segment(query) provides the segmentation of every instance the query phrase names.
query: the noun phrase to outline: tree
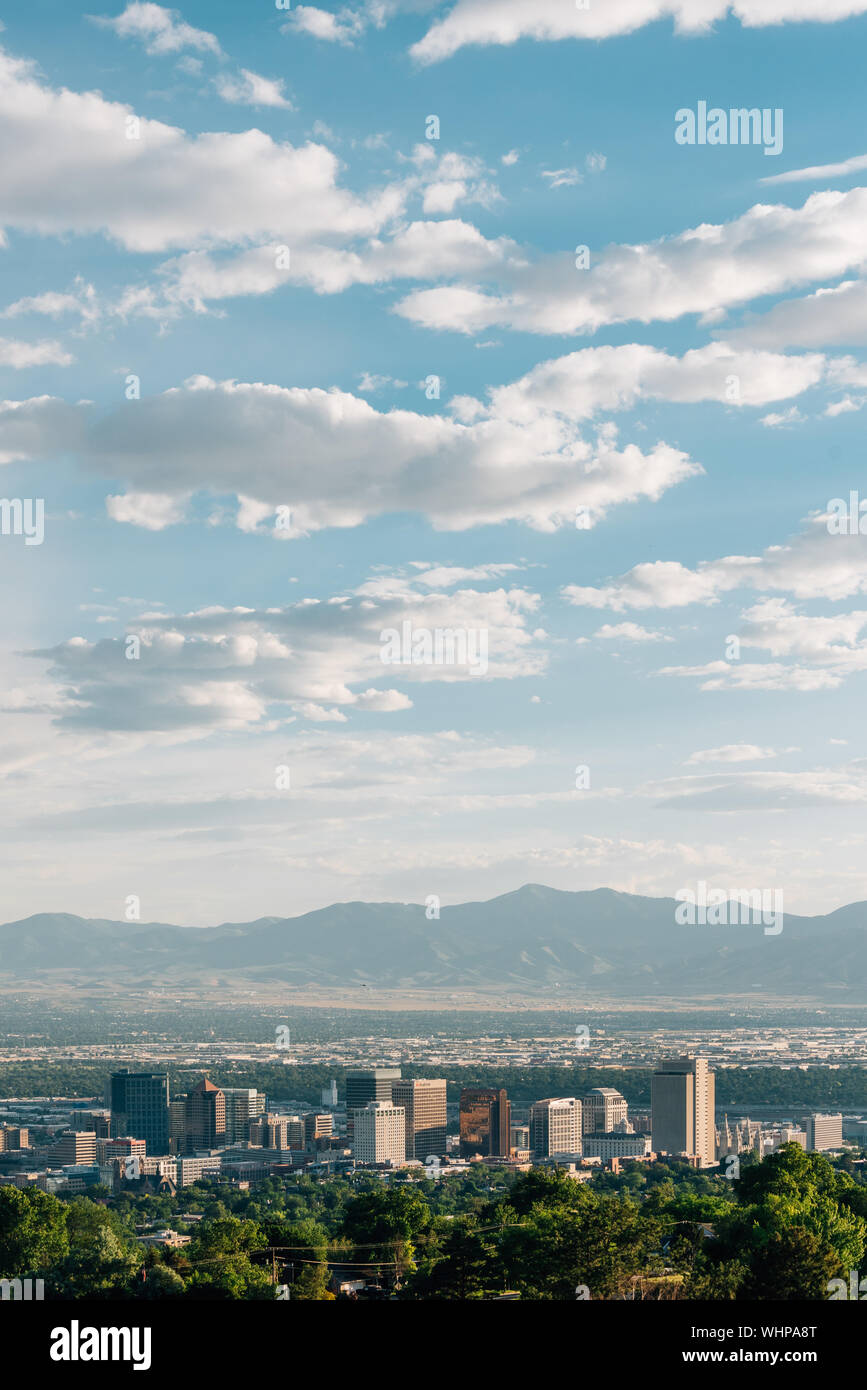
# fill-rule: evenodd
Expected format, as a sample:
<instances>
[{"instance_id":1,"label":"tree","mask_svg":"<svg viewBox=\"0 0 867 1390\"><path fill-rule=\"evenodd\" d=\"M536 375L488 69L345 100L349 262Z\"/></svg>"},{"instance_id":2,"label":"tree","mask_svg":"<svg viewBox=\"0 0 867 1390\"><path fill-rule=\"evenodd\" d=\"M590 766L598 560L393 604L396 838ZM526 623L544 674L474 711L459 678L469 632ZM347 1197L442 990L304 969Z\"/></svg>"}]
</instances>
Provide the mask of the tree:
<instances>
[{"instance_id":1,"label":"tree","mask_svg":"<svg viewBox=\"0 0 867 1390\"><path fill-rule=\"evenodd\" d=\"M752 1301L783 1300L801 1300L826 1301L828 1296L827 1288L829 1280L839 1272L839 1262L834 1253L820 1237L806 1230L796 1228L776 1234L753 1258L749 1272L744 1282L742 1297Z\"/></svg>"},{"instance_id":2,"label":"tree","mask_svg":"<svg viewBox=\"0 0 867 1390\"><path fill-rule=\"evenodd\" d=\"M443 1241L427 1251L418 1274L411 1280L409 1291L411 1297L425 1299L465 1299L480 1295L483 1291L494 1286L501 1275L501 1263L495 1255L495 1248L489 1233L479 1229L474 1218L469 1218L459 1223L452 1223Z\"/></svg>"},{"instance_id":3,"label":"tree","mask_svg":"<svg viewBox=\"0 0 867 1390\"><path fill-rule=\"evenodd\" d=\"M50 1269L68 1253L67 1207L54 1196L34 1187L20 1189L5 1185L0 1188L0 1276L10 1278L39 1274Z\"/></svg>"}]
</instances>

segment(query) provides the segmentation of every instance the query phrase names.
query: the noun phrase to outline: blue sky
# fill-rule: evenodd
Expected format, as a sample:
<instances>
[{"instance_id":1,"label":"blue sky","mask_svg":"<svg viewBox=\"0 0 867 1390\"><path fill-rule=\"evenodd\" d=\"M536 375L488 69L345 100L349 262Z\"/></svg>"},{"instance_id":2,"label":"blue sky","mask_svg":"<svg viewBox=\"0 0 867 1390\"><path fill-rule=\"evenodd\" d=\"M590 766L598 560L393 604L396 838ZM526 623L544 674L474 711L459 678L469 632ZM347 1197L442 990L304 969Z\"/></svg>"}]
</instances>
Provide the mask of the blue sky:
<instances>
[{"instance_id":1,"label":"blue sky","mask_svg":"<svg viewBox=\"0 0 867 1390\"><path fill-rule=\"evenodd\" d=\"M4 156L0 264L0 446L7 498L45 498L44 543L2 534L4 727L0 742L6 919L48 909L117 918L136 894L143 919L202 924L302 911L338 899L484 899L529 881L670 895L702 878L728 890L783 888L788 911L821 911L867 895L864 824L867 776L860 717L867 655L867 551L862 537L830 534L828 501L866 487L861 439L867 392L867 202L862 72L867 0L614 0L584 13L557 0L362 4L330 9L220 3L83 9L40 0L4 18L0 120ZM487 631L489 670L383 665L379 631L402 623ZM769 157L760 145L678 146L674 113L698 105L783 111L783 151ZM140 637L140 659L124 659L127 636ZM590 788L575 789L576 765L590 767ZM291 767L291 788L275 787L276 767ZM576 506L590 508L590 529L575 527Z\"/></svg>"}]
</instances>

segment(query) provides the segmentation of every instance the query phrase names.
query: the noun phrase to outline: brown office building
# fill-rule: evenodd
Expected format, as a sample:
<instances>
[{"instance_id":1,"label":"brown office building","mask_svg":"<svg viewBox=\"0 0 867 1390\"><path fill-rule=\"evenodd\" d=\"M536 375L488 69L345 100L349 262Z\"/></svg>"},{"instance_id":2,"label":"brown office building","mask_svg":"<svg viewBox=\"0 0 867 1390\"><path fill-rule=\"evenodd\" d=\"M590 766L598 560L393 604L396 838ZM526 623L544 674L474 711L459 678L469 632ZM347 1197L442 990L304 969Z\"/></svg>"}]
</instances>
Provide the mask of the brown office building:
<instances>
[{"instance_id":1,"label":"brown office building","mask_svg":"<svg viewBox=\"0 0 867 1390\"><path fill-rule=\"evenodd\" d=\"M446 1092L447 1084L445 1079L403 1079L392 1083L393 1104L404 1108L406 1119L406 1159L415 1158L423 1162L431 1155L440 1156L446 1154L447 1114Z\"/></svg>"},{"instance_id":2,"label":"brown office building","mask_svg":"<svg viewBox=\"0 0 867 1390\"><path fill-rule=\"evenodd\" d=\"M511 1107L505 1089L481 1088L467 1088L462 1091L460 1101L460 1157L510 1156Z\"/></svg>"},{"instance_id":3,"label":"brown office building","mask_svg":"<svg viewBox=\"0 0 867 1390\"><path fill-rule=\"evenodd\" d=\"M225 1097L222 1091L205 1077L202 1082L187 1095L185 1105L185 1144L187 1152L191 1154L199 1150L210 1150L225 1146L226 1140L226 1114Z\"/></svg>"}]
</instances>

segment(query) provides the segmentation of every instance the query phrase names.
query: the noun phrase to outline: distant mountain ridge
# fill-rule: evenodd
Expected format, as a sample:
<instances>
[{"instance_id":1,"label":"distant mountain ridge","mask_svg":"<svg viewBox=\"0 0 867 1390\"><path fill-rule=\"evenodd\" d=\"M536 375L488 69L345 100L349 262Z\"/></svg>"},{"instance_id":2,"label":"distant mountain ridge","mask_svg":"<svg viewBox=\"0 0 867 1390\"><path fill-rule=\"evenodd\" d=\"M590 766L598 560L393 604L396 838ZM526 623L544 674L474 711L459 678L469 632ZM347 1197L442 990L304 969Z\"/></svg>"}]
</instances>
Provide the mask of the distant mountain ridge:
<instances>
[{"instance_id":1,"label":"distant mountain ridge","mask_svg":"<svg viewBox=\"0 0 867 1390\"><path fill-rule=\"evenodd\" d=\"M676 901L600 889L570 892L536 884L489 900L442 907L439 920L427 920L423 905L394 903L343 902L290 918L269 917L205 928L83 918L69 914L38 914L0 927L0 976L6 980L89 979L128 987L197 981L268 980L297 987L504 990L539 992L561 989L613 997L664 996L680 998L741 994L823 997L844 1002L867 1002L867 903L855 903L814 918L786 915L780 935L765 935L760 926L681 926L675 921Z\"/></svg>"}]
</instances>

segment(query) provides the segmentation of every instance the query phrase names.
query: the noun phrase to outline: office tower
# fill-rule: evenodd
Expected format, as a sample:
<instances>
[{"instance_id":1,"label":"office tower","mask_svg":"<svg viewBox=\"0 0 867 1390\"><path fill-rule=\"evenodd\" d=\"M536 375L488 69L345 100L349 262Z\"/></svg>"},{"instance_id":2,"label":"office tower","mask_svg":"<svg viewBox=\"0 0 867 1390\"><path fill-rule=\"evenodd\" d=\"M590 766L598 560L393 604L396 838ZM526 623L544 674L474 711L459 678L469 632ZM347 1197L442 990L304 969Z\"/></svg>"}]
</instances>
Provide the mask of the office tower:
<instances>
[{"instance_id":1,"label":"office tower","mask_svg":"<svg viewBox=\"0 0 867 1390\"><path fill-rule=\"evenodd\" d=\"M652 1147L655 1152L674 1155L685 1154L698 1157L702 1166L711 1166L715 1161L715 1078L705 1058L687 1056L664 1060L652 1075Z\"/></svg>"},{"instance_id":2,"label":"office tower","mask_svg":"<svg viewBox=\"0 0 867 1390\"><path fill-rule=\"evenodd\" d=\"M0 1153L29 1147L29 1130L25 1127L2 1125L0 1129Z\"/></svg>"},{"instance_id":3,"label":"office tower","mask_svg":"<svg viewBox=\"0 0 867 1390\"><path fill-rule=\"evenodd\" d=\"M628 1105L621 1093L613 1088L605 1087L591 1089L582 1099L582 1125L584 1133L607 1133L614 1132L620 1123L628 1121Z\"/></svg>"},{"instance_id":4,"label":"office tower","mask_svg":"<svg viewBox=\"0 0 867 1390\"><path fill-rule=\"evenodd\" d=\"M347 1134L351 1139L354 1123L354 1112L372 1101L392 1102L392 1084L402 1076L399 1068L374 1068L372 1069L359 1069L347 1072L346 1083Z\"/></svg>"},{"instance_id":5,"label":"office tower","mask_svg":"<svg viewBox=\"0 0 867 1390\"><path fill-rule=\"evenodd\" d=\"M838 1149L842 1146L842 1113L827 1114L815 1113L806 1118L805 1124L806 1136L806 1146L808 1151L816 1151Z\"/></svg>"},{"instance_id":6,"label":"office tower","mask_svg":"<svg viewBox=\"0 0 867 1390\"><path fill-rule=\"evenodd\" d=\"M110 1112L83 1111L74 1113L71 1118L70 1129L82 1131L89 1131L95 1133L98 1138L111 1138L111 1127Z\"/></svg>"},{"instance_id":7,"label":"office tower","mask_svg":"<svg viewBox=\"0 0 867 1390\"><path fill-rule=\"evenodd\" d=\"M186 1129L186 1096L182 1095L171 1099L169 1107L169 1153L174 1154L183 1153L185 1149Z\"/></svg>"},{"instance_id":8,"label":"office tower","mask_svg":"<svg viewBox=\"0 0 867 1390\"><path fill-rule=\"evenodd\" d=\"M403 1107L393 1105L389 1102L373 1100L355 1112L355 1130L353 1144L353 1152L357 1162L378 1163L399 1163L405 1161L406 1115Z\"/></svg>"},{"instance_id":9,"label":"office tower","mask_svg":"<svg viewBox=\"0 0 867 1390\"><path fill-rule=\"evenodd\" d=\"M288 1117L269 1113L258 1116L248 1122L247 1136L251 1144L269 1149L288 1150L290 1146L288 1131Z\"/></svg>"},{"instance_id":10,"label":"office tower","mask_svg":"<svg viewBox=\"0 0 867 1390\"><path fill-rule=\"evenodd\" d=\"M505 1089L483 1088L467 1088L462 1091L460 1099L460 1156L465 1157L498 1155L508 1157L510 1149L511 1106Z\"/></svg>"},{"instance_id":11,"label":"office tower","mask_svg":"<svg viewBox=\"0 0 867 1390\"><path fill-rule=\"evenodd\" d=\"M337 1107L338 1103L338 1098L337 1083L336 1079L331 1079L327 1086L322 1089L321 1094L321 1103L323 1107L332 1109Z\"/></svg>"},{"instance_id":12,"label":"office tower","mask_svg":"<svg viewBox=\"0 0 867 1390\"><path fill-rule=\"evenodd\" d=\"M547 1157L559 1154L581 1154L583 1102L574 1097L544 1098L530 1107L530 1136L532 1153L538 1157Z\"/></svg>"},{"instance_id":13,"label":"office tower","mask_svg":"<svg viewBox=\"0 0 867 1390\"><path fill-rule=\"evenodd\" d=\"M199 1085L187 1094L185 1106L185 1146L188 1153L194 1153L198 1150L209 1150L224 1146L226 1141L226 1108L224 1093L207 1078L203 1078Z\"/></svg>"},{"instance_id":14,"label":"office tower","mask_svg":"<svg viewBox=\"0 0 867 1390\"><path fill-rule=\"evenodd\" d=\"M102 1165L110 1163L113 1159L127 1156L136 1155L143 1160L146 1155L146 1141L132 1137L121 1137L106 1139L96 1137L96 1154L97 1162Z\"/></svg>"},{"instance_id":15,"label":"office tower","mask_svg":"<svg viewBox=\"0 0 867 1390\"><path fill-rule=\"evenodd\" d=\"M254 1089L242 1088L222 1088L225 1099L226 1113L226 1144L230 1145L247 1139L249 1121L264 1113L266 1099L265 1094Z\"/></svg>"},{"instance_id":16,"label":"office tower","mask_svg":"<svg viewBox=\"0 0 867 1390\"><path fill-rule=\"evenodd\" d=\"M168 1153L169 1129L169 1081L166 1073L133 1073L125 1070L112 1074L110 1083L111 1130L113 1136L129 1136L145 1139L149 1155L158 1155Z\"/></svg>"},{"instance_id":17,"label":"office tower","mask_svg":"<svg viewBox=\"0 0 867 1390\"><path fill-rule=\"evenodd\" d=\"M310 1113L304 1115L304 1135L305 1147L312 1147L317 1139L331 1136L333 1132L333 1115L323 1113Z\"/></svg>"},{"instance_id":18,"label":"office tower","mask_svg":"<svg viewBox=\"0 0 867 1390\"><path fill-rule=\"evenodd\" d=\"M49 1151L50 1161L59 1166L78 1164L95 1164L97 1160L97 1138L92 1132L70 1131L58 1136Z\"/></svg>"},{"instance_id":19,"label":"office tower","mask_svg":"<svg viewBox=\"0 0 867 1390\"><path fill-rule=\"evenodd\" d=\"M446 1151L447 1119L447 1082L443 1079L403 1079L392 1082L393 1104L403 1107L406 1113L406 1157L420 1159L423 1163L431 1155L444 1155Z\"/></svg>"}]
</instances>

